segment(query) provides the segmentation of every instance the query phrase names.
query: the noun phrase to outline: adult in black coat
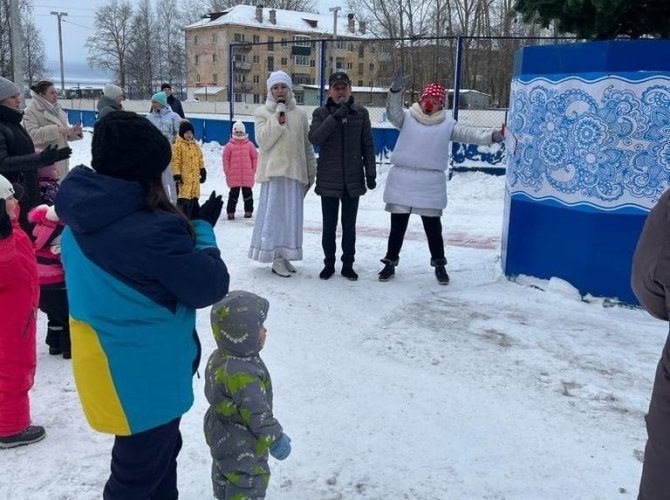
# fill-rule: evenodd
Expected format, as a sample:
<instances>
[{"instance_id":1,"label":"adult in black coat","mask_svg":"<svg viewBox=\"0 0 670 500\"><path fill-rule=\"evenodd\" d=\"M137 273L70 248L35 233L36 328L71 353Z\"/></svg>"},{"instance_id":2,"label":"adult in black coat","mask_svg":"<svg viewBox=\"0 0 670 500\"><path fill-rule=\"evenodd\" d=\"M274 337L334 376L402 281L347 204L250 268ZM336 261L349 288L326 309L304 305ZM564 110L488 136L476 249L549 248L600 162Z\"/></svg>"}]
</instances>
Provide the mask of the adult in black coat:
<instances>
[{"instance_id":1,"label":"adult in black coat","mask_svg":"<svg viewBox=\"0 0 670 500\"><path fill-rule=\"evenodd\" d=\"M38 179L38 168L69 158L72 150L68 147L58 149L50 147L40 153L36 153L32 139L21 124L23 112L20 108L21 89L14 83L0 76L0 173L9 180L12 184L19 185L22 192L19 202L21 212L19 221L21 226L29 235L32 231L31 227L27 220L28 211L41 203Z\"/></svg>"},{"instance_id":2,"label":"adult in black coat","mask_svg":"<svg viewBox=\"0 0 670 500\"><path fill-rule=\"evenodd\" d=\"M324 267L319 276L322 280L329 279L334 273L336 246L336 233L339 205L342 204L342 276L354 281L359 277L353 269L353 265L355 253L356 221L359 199L367 190L376 188L376 160L371 125L368 112L363 106L355 104L351 92L351 81L345 72L334 72L329 79L329 97L325 106L317 108L314 112L308 138L311 143L320 148L317 166L315 193L321 196L323 223L322 245L324 253Z\"/></svg>"},{"instance_id":3,"label":"adult in black coat","mask_svg":"<svg viewBox=\"0 0 670 500\"><path fill-rule=\"evenodd\" d=\"M167 83L163 83L161 86L161 91L167 95L167 100L168 104L174 112L178 114L182 119L185 119L185 115L180 100L172 94L172 89L171 85Z\"/></svg>"}]
</instances>

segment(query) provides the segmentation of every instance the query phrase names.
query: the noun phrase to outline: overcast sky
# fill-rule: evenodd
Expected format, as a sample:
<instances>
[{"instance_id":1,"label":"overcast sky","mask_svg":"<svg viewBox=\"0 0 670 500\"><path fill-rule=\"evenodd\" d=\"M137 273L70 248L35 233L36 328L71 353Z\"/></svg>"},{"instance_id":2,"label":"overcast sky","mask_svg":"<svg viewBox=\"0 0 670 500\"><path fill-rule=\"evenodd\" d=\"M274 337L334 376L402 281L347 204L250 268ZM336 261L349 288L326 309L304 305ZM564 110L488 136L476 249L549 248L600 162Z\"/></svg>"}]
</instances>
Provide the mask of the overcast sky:
<instances>
[{"instance_id":1,"label":"overcast sky","mask_svg":"<svg viewBox=\"0 0 670 500\"><path fill-rule=\"evenodd\" d=\"M58 26L57 16L50 12L67 12L67 16L62 17L63 49L66 80L71 72L79 70L86 61L88 53L85 43L87 38L93 34L93 26L97 9L106 4L109 0L34 0L34 18L36 25L40 27L46 50L47 62L47 67L53 75L60 74L59 59ZM326 12L329 7L337 5L344 5L344 0L316 0L321 11ZM130 0L133 4L137 2Z\"/></svg>"}]
</instances>

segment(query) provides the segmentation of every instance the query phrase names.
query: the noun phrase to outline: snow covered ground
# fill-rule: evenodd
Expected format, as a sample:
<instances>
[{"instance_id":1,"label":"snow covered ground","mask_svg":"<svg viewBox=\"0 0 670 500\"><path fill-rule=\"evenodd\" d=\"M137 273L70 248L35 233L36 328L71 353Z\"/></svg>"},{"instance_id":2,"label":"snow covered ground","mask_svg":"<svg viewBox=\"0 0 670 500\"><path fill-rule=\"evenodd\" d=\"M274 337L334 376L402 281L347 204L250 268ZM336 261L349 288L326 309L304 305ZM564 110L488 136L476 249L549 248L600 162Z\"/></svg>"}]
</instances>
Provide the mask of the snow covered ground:
<instances>
[{"instance_id":1,"label":"snow covered ground","mask_svg":"<svg viewBox=\"0 0 670 500\"><path fill-rule=\"evenodd\" d=\"M582 299L571 286L559 280L546 281L523 277L511 282L501 274L500 249L505 178L477 173L456 173L449 184L450 201L444 219L451 285L439 286L434 278L420 220L413 217L394 280L382 284L375 279L385 250L390 217L383 209L384 168L377 189L361 199L358 224L357 259L358 282L349 282L337 274L327 282L317 278L322 265L320 199L310 191L305 202L304 261L296 263L298 274L287 279L271 274L269 267L246 258L254 220L220 220L216 227L219 246L232 275L231 289L247 289L269 298L268 341L262 354L273 377L276 416L292 439L293 453L284 463L271 459L272 476L267 498L281 500L392 499L635 499L645 438L644 422L654 371L669 326L638 309L611 307L601 298ZM38 444L0 452L0 498L16 500L97 500L108 476L112 437L92 432L82 415L69 362L47 354L43 339L47 324L40 314L37 377L31 400L34 422L46 426L48 437ZM202 378L194 378L196 404L182 420L184 446L179 459L180 499L211 499L210 459L201 428L206 406ZM220 146L208 143L205 148L209 173L203 196L213 189L227 193L220 165ZM214 345L209 326L209 310L200 310L197 321L206 360ZM85 140L73 144L73 164L90 162L90 133Z\"/></svg>"}]
</instances>

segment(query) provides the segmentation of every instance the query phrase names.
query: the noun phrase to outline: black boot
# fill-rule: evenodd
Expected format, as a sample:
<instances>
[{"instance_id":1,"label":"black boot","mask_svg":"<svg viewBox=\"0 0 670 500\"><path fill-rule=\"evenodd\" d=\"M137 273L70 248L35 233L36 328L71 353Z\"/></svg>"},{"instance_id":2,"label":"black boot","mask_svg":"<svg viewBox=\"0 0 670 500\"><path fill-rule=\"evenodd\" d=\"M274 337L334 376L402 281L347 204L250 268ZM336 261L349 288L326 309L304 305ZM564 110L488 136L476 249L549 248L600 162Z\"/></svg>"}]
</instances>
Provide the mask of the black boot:
<instances>
[{"instance_id":1,"label":"black boot","mask_svg":"<svg viewBox=\"0 0 670 500\"><path fill-rule=\"evenodd\" d=\"M325 265L319 275L320 279L324 280L328 280L335 273L335 269L334 265Z\"/></svg>"},{"instance_id":2,"label":"black boot","mask_svg":"<svg viewBox=\"0 0 670 500\"><path fill-rule=\"evenodd\" d=\"M449 283L450 279L445 267L447 263L446 258L441 258L439 259L431 259L431 264L435 269L435 274L438 282L442 285L446 285Z\"/></svg>"},{"instance_id":3,"label":"black boot","mask_svg":"<svg viewBox=\"0 0 670 500\"><path fill-rule=\"evenodd\" d=\"M352 281L356 281L358 279L358 275L353 269L352 265L343 265L341 272L341 275L346 278Z\"/></svg>"},{"instance_id":4,"label":"black boot","mask_svg":"<svg viewBox=\"0 0 670 500\"><path fill-rule=\"evenodd\" d=\"M387 258L383 258L385 259L381 259L381 262L385 264L385 267L378 273L378 277L379 281L386 282L393 278L395 274L395 266L397 266L399 259L393 260Z\"/></svg>"}]
</instances>

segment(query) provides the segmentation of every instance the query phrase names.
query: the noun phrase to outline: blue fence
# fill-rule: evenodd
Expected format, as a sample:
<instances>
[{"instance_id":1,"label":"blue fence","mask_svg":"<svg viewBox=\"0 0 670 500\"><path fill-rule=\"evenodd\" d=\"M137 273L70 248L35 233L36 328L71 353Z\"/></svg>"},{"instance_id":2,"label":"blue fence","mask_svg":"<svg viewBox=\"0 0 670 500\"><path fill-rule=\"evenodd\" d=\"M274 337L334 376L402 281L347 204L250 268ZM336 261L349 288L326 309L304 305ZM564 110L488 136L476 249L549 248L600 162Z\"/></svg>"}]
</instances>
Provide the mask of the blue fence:
<instances>
[{"instance_id":1,"label":"blue fence","mask_svg":"<svg viewBox=\"0 0 670 500\"><path fill-rule=\"evenodd\" d=\"M455 170L466 169L463 165L472 162L476 162L487 165L473 168L466 168L470 170L480 170L500 174L504 173L502 166L504 162L504 147L499 148L495 153L482 153L476 145L454 143L452 149L452 158ZM193 124L196 138L205 142L215 141L224 145L230 137L232 125L230 120L209 118L189 118L189 121ZM399 134L398 130L394 128L377 128L373 127L373 136L375 151L378 157L383 158L387 157L394 148ZM91 110L71 110L67 109L69 123L80 123L85 127L92 127L96 120L96 112ZM254 122L244 122L249 139L255 142L255 131Z\"/></svg>"}]
</instances>

